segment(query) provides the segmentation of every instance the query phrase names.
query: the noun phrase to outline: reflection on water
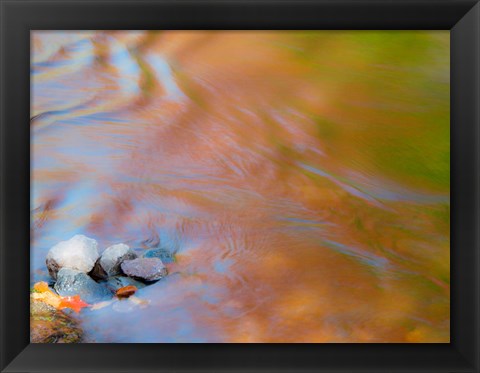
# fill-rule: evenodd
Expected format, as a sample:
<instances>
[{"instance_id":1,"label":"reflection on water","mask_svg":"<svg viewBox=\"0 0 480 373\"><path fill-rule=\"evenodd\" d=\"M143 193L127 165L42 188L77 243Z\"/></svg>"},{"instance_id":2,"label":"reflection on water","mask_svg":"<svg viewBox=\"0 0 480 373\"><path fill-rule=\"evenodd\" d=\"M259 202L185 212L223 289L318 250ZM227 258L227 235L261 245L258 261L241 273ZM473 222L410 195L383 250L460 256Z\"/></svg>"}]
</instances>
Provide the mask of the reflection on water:
<instances>
[{"instance_id":1,"label":"reflection on water","mask_svg":"<svg viewBox=\"0 0 480 373\"><path fill-rule=\"evenodd\" d=\"M448 342L450 316L449 187L449 32L337 32L36 32L32 34L32 122L32 282L49 278L43 261L50 246L79 232L97 239L102 247L121 241L138 248L162 246L176 253L177 262L170 265L171 276L137 292L139 297L151 301L148 307L131 308L119 304L94 311L82 311L80 317L89 341L106 342Z\"/></svg>"}]
</instances>

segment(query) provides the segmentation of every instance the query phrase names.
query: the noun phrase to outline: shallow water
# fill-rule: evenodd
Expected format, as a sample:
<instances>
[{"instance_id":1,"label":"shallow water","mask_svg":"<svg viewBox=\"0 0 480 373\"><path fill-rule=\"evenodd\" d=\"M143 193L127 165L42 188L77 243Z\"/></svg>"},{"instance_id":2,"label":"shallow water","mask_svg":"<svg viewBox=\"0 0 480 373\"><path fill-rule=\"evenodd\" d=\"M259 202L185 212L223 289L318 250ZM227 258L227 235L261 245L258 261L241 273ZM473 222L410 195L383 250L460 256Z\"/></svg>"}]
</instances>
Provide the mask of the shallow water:
<instances>
[{"instance_id":1,"label":"shallow water","mask_svg":"<svg viewBox=\"0 0 480 373\"><path fill-rule=\"evenodd\" d=\"M120 241L139 249L162 246L176 253L177 262L169 265L170 276L137 292L137 298L151 302L145 307L124 300L98 310L83 310L79 317L89 342L448 342L450 318L449 83L449 33L445 31L194 32L36 32L32 34L32 104L31 108L32 162L32 282L49 279L44 262L49 247L78 233L98 239L102 249Z\"/></svg>"}]
</instances>

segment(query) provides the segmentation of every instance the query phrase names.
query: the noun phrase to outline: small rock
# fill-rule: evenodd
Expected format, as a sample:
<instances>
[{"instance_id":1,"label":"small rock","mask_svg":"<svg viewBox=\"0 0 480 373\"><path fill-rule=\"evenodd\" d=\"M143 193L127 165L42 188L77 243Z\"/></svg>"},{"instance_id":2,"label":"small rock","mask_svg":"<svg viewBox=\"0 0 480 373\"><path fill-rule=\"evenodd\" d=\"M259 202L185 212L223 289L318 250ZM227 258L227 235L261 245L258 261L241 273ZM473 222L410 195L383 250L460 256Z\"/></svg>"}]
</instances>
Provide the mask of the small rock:
<instances>
[{"instance_id":1,"label":"small rock","mask_svg":"<svg viewBox=\"0 0 480 373\"><path fill-rule=\"evenodd\" d=\"M166 276L167 274L167 270L163 263L160 259L156 258L139 258L125 261L121 264L122 271L127 275L131 277L145 281L156 281Z\"/></svg>"},{"instance_id":2,"label":"small rock","mask_svg":"<svg viewBox=\"0 0 480 373\"><path fill-rule=\"evenodd\" d=\"M111 292L104 286L96 282L83 272L76 270L66 268L62 268L57 275L57 281L54 286L54 288L60 296L68 296L79 295L81 299L91 304L103 300L108 297L111 297Z\"/></svg>"},{"instance_id":3,"label":"small rock","mask_svg":"<svg viewBox=\"0 0 480 373\"><path fill-rule=\"evenodd\" d=\"M157 248L155 249L151 249L145 252L143 256L143 257L148 258L157 258L161 259L163 263L173 263L175 260L174 256L169 250L162 248Z\"/></svg>"},{"instance_id":4,"label":"small rock","mask_svg":"<svg viewBox=\"0 0 480 373\"><path fill-rule=\"evenodd\" d=\"M136 297L134 294L127 299L123 300L117 300L117 301L113 303L112 309L117 312L124 313L128 313L134 311L139 308L143 308L147 307L150 303L150 301Z\"/></svg>"},{"instance_id":5,"label":"small rock","mask_svg":"<svg viewBox=\"0 0 480 373\"><path fill-rule=\"evenodd\" d=\"M130 301L130 299L128 299L124 301L117 301L113 304L112 309L117 312L122 313L128 313L134 311L137 306L136 304Z\"/></svg>"},{"instance_id":6,"label":"small rock","mask_svg":"<svg viewBox=\"0 0 480 373\"><path fill-rule=\"evenodd\" d=\"M117 297L120 298L127 298L134 294L138 290L135 286L131 285L128 285L117 290L116 293Z\"/></svg>"},{"instance_id":7,"label":"small rock","mask_svg":"<svg viewBox=\"0 0 480 373\"><path fill-rule=\"evenodd\" d=\"M99 257L97 241L82 235L76 235L69 240L60 242L51 248L48 253L46 259L46 265L51 276L56 279L58 271L62 268L68 268L77 270L86 273L90 272L93 268L96 262Z\"/></svg>"},{"instance_id":8,"label":"small rock","mask_svg":"<svg viewBox=\"0 0 480 373\"><path fill-rule=\"evenodd\" d=\"M117 244L109 247L103 252L99 260L99 264L105 272L107 276L114 276L120 274L121 270L120 265L125 260L129 260L137 258L137 254L127 245L123 244Z\"/></svg>"},{"instance_id":9,"label":"small rock","mask_svg":"<svg viewBox=\"0 0 480 373\"><path fill-rule=\"evenodd\" d=\"M81 341L82 337L82 331L75 320L64 313L55 309L54 307L32 297L30 299L30 339L31 343L76 343Z\"/></svg>"},{"instance_id":10,"label":"small rock","mask_svg":"<svg viewBox=\"0 0 480 373\"><path fill-rule=\"evenodd\" d=\"M123 287L130 286L130 285L134 286L139 289L144 287L146 286L144 283L137 281L134 279L129 277L119 276L115 276L109 278L106 285L112 292L116 293L117 290Z\"/></svg>"}]
</instances>

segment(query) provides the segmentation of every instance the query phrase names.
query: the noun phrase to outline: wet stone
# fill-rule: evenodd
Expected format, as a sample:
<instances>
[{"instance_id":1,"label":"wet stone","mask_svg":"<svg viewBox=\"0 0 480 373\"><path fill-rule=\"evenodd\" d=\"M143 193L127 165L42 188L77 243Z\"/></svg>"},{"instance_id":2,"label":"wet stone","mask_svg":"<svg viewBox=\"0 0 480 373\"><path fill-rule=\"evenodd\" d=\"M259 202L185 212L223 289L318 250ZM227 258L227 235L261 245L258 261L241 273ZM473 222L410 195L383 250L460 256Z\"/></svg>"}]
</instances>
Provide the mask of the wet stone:
<instances>
[{"instance_id":1,"label":"wet stone","mask_svg":"<svg viewBox=\"0 0 480 373\"><path fill-rule=\"evenodd\" d=\"M136 259L138 255L127 245L123 244L117 244L109 247L103 252L99 260L99 263L101 267L105 272L107 276L113 276L117 275L121 273L121 263L126 260Z\"/></svg>"},{"instance_id":2,"label":"wet stone","mask_svg":"<svg viewBox=\"0 0 480 373\"><path fill-rule=\"evenodd\" d=\"M125 261L121 264L122 271L128 276L136 279L145 281L150 282L159 280L167 275L167 270L165 266L161 260L157 258L139 258Z\"/></svg>"},{"instance_id":3,"label":"wet stone","mask_svg":"<svg viewBox=\"0 0 480 373\"><path fill-rule=\"evenodd\" d=\"M145 252L143 256L145 258L157 258L161 259L164 264L173 263L175 260L173 253L172 254L169 250L162 248L158 248L154 249L151 249Z\"/></svg>"},{"instance_id":4,"label":"wet stone","mask_svg":"<svg viewBox=\"0 0 480 373\"><path fill-rule=\"evenodd\" d=\"M48 253L46 259L46 264L50 275L56 280L58 271L63 268L67 268L77 270L86 273L90 272L93 268L96 262L99 257L97 241L82 235L76 235L69 240L60 242L51 248Z\"/></svg>"},{"instance_id":5,"label":"wet stone","mask_svg":"<svg viewBox=\"0 0 480 373\"><path fill-rule=\"evenodd\" d=\"M79 295L81 299L88 303L92 304L111 297L112 293L102 284L96 282L86 274L80 271L64 268L58 272L57 281L54 286L54 288L60 296L70 296Z\"/></svg>"}]
</instances>

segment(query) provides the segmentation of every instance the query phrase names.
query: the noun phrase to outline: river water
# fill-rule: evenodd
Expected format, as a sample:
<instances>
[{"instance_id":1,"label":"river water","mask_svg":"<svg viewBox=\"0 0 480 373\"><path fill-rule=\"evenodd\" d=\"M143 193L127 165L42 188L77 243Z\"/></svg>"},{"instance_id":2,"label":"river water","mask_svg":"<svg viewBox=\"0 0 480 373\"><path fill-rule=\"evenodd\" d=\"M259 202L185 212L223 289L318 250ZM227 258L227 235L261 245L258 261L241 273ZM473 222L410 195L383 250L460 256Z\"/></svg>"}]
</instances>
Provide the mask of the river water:
<instances>
[{"instance_id":1,"label":"river water","mask_svg":"<svg viewBox=\"0 0 480 373\"><path fill-rule=\"evenodd\" d=\"M449 35L448 31L191 31L45 32L32 32L31 96L32 208L31 282L48 279L44 260L49 247L78 233L98 239L101 249L122 241L135 248L164 247L176 254L176 262L169 265L170 276L136 293L148 306L123 300L97 310L83 310L78 316L89 342L448 342L450 337Z\"/></svg>"}]
</instances>

